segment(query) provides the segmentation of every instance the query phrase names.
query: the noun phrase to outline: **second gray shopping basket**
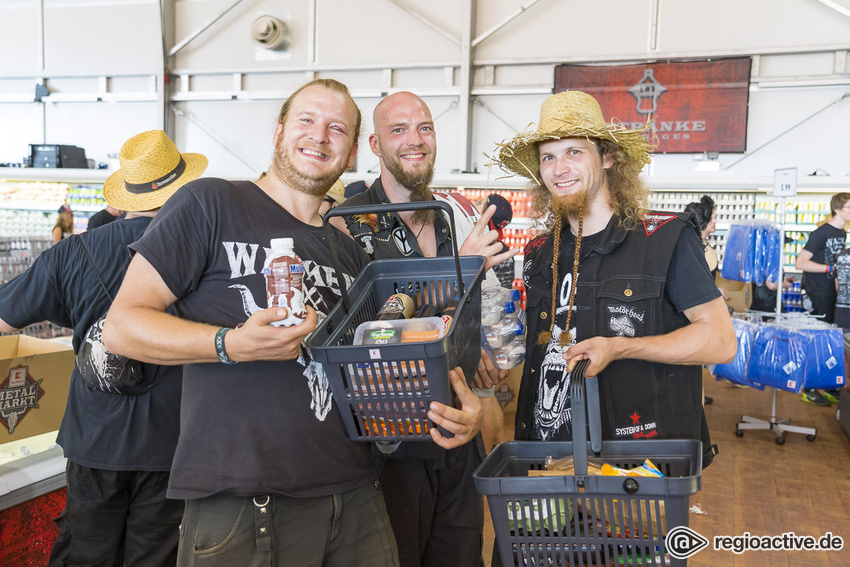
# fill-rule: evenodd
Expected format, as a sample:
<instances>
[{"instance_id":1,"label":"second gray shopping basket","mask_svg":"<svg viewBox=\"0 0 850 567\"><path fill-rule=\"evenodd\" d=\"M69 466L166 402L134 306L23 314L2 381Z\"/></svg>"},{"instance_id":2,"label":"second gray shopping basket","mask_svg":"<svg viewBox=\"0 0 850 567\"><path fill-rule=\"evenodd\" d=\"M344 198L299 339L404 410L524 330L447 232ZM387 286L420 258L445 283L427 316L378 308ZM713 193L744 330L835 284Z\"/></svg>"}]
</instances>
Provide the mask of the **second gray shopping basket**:
<instances>
[{"instance_id":1,"label":"second gray shopping basket","mask_svg":"<svg viewBox=\"0 0 850 567\"><path fill-rule=\"evenodd\" d=\"M503 567L518 566L536 567L610 565L686 565L681 548L674 550L665 537L675 527L688 525L689 497L699 491L702 462L702 443L698 440L601 441L598 380L583 377L588 361L578 362L571 375L573 442L524 441L503 443L494 449L474 474L477 491L487 497L494 528L498 551ZM624 469L639 467L648 458L666 476L653 478L588 475L588 452L599 461ZM547 459L559 459L573 456L574 474L545 475ZM591 438L587 442L588 423Z\"/></svg>"}]
</instances>

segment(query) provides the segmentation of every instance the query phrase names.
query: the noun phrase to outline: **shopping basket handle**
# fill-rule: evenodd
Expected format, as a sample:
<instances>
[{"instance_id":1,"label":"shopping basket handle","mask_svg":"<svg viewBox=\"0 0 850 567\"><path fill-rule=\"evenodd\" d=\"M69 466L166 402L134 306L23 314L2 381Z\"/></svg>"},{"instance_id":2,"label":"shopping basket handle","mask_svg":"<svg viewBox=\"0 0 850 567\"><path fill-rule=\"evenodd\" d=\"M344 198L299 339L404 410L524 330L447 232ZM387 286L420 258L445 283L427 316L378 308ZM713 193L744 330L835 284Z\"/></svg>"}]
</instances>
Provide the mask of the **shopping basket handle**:
<instances>
[{"instance_id":1,"label":"shopping basket handle","mask_svg":"<svg viewBox=\"0 0 850 567\"><path fill-rule=\"evenodd\" d=\"M597 455L601 452L601 422L598 385L598 378L585 378L585 372L591 360L583 359L577 362L570 374L571 388L572 428L574 468L576 475L587 475L587 433L589 424L591 446L592 451Z\"/></svg>"},{"instance_id":2,"label":"shopping basket handle","mask_svg":"<svg viewBox=\"0 0 850 567\"><path fill-rule=\"evenodd\" d=\"M458 249L454 216L451 206L447 203L436 199L429 201L419 201L415 202L365 205L349 207L336 207L328 211L323 218L323 224L328 240L336 275L340 288L345 311L349 312L351 307L346 284L341 272L332 226L328 221L331 217L373 214L392 213L432 209L441 209L448 214L450 222L453 249L457 276L459 296L463 297L464 287Z\"/></svg>"}]
</instances>

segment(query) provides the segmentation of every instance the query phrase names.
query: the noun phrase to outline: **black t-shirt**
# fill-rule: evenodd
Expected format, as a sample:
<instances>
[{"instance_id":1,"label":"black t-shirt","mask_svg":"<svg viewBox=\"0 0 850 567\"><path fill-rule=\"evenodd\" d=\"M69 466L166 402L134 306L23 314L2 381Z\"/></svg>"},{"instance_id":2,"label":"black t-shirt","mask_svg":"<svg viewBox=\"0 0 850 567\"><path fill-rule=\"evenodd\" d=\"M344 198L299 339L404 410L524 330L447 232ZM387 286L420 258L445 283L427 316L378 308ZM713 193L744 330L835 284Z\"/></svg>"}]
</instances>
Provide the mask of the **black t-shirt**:
<instances>
[{"instance_id":1,"label":"black t-shirt","mask_svg":"<svg viewBox=\"0 0 850 567\"><path fill-rule=\"evenodd\" d=\"M569 299L567 293L558 293L554 331L552 341L546 349L536 349L537 357L527 362L539 370L534 375L539 382L537 404L535 408L531 439L571 440L571 404L569 386L565 392L551 385L569 383L565 380L566 368L562 355L565 348L556 344L561 330L565 330ZM704 248L697 234L690 230L683 230L676 243L667 272L665 290L666 297L678 313L713 300L720 295L706 262ZM567 279L571 281L576 239L567 227L562 234L562 244L560 248L559 275L562 281ZM538 414L556 399L562 400L564 410L554 424L541 425ZM583 237L580 252L582 262L589 256L604 232ZM577 295L572 317L589 317L595 306L580 304ZM546 268L535 276L539 289L545 281L544 273L551 268ZM576 322L574 318L570 324L570 329L576 329ZM578 336L577 342L590 337ZM578 282L583 278L579 271ZM636 380L644 377L636 376Z\"/></svg>"},{"instance_id":2,"label":"black t-shirt","mask_svg":"<svg viewBox=\"0 0 850 567\"><path fill-rule=\"evenodd\" d=\"M835 264L835 276L838 284L834 323L840 327L846 329L850 329L850 248L846 248L837 256Z\"/></svg>"},{"instance_id":3,"label":"black t-shirt","mask_svg":"<svg viewBox=\"0 0 850 567\"><path fill-rule=\"evenodd\" d=\"M235 365L212 363L185 365L181 429L168 491L169 498L192 499L219 493L246 495L274 493L302 497L325 495L357 488L375 478L369 444L349 441L322 367L304 355L299 360L243 362ZM150 262L178 299L174 306L179 318L220 326L234 327L267 304L265 279L262 270L272 239L290 237L304 265L304 301L324 317L338 300L340 293L324 229L301 223L253 183L209 178L190 182L171 197L143 237L132 248ZM339 233L334 240L349 284L369 259L355 242Z\"/></svg>"},{"instance_id":4,"label":"black t-shirt","mask_svg":"<svg viewBox=\"0 0 850 567\"><path fill-rule=\"evenodd\" d=\"M821 264L834 265L838 254L844 249L846 236L846 232L842 229L838 228L826 223L812 232L803 249L812 253L812 261ZM802 285L809 295L825 298L835 298L835 292L834 273L810 273L804 272L802 276Z\"/></svg>"},{"instance_id":5,"label":"black t-shirt","mask_svg":"<svg viewBox=\"0 0 850 567\"><path fill-rule=\"evenodd\" d=\"M765 283L761 285L754 286L752 303L750 307L751 311L771 312L775 313L776 307L777 291L769 289Z\"/></svg>"},{"instance_id":6,"label":"black t-shirt","mask_svg":"<svg viewBox=\"0 0 850 567\"><path fill-rule=\"evenodd\" d=\"M145 216L112 223L101 229L63 240L41 254L26 272L0 287L0 318L18 329L45 320L74 329L73 344L76 353L88 328L109 309L111 302L85 256L78 239L82 239L113 297L117 293L130 260L127 246L143 234L151 220ZM160 381L154 388L138 396L116 395L88 389L75 368L72 376L67 404L57 439L67 458L83 466L111 470L169 471L178 436L181 381L179 372ZM146 378L153 380L172 368L145 364Z\"/></svg>"},{"instance_id":7,"label":"black t-shirt","mask_svg":"<svg viewBox=\"0 0 850 567\"><path fill-rule=\"evenodd\" d=\"M88 220L87 230L92 230L101 226L105 225L114 221L117 217L108 212L107 209L103 209L95 214Z\"/></svg>"}]
</instances>

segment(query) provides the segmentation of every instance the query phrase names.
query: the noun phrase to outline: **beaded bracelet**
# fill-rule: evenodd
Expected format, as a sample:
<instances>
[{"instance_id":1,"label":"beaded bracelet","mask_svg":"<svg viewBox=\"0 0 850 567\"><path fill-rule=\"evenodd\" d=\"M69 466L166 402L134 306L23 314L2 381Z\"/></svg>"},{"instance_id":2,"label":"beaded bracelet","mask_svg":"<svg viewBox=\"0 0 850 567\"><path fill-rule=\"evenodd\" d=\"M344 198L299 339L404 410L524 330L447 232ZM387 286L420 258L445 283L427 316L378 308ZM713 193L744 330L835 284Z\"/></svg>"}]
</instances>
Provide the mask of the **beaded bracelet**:
<instances>
[{"instance_id":1,"label":"beaded bracelet","mask_svg":"<svg viewBox=\"0 0 850 567\"><path fill-rule=\"evenodd\" d=\"M222 327L217 332L215 336L215 347L216 353L221 363L231 365L236 364L239 362L230 359L226 352L224 344L224 338L227 332L232 328Z\"/></svg>"}]
</instances>

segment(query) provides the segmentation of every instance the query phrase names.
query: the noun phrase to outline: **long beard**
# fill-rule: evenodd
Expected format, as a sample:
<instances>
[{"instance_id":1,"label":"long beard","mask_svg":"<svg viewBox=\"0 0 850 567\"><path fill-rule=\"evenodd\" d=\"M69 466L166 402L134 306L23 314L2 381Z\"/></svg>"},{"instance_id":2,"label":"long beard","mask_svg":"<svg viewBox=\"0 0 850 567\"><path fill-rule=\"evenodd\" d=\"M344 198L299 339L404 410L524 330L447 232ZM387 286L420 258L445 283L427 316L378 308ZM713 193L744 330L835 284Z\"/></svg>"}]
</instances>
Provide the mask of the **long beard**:
<instances>
[{"instance_id":1,"label":"long beard","mask_svg":"<svg viewBox=\"0 0 850 567\"><path fill-rule=\"evenodd\" d=\"M400 159L395 156L383 160L385 166L399 184L406 188L410 191L410 202L427 201L433 200L433 196L430 186L434 173L433 163L430 163L428 167L425 171L405 171ZM434 214L434 210L422 210L414 212L411 216L412 222L416 224L429 223L433 222Z\"/></svg>"},{"instance_id":2,"label":"long beard","mask_svg":"<svg viewBox=\"0 0 850 567\"><path fill-rule=\"evenodd\" d=\"M567 220L570 218L577 218L586 216L590 212L591 204L591 196L589 190L585 190L578 193L570 195L552 197L550 204L550 208L553 214L563 220Z\"/></svg>"},{"instance_id":3,"label":"long beard","mask_svg":"<svg viewBox=\"0 0 850 567\"><path fill-rule=\"evenodd\" d=\"M282 134L278 139L273 161L273 173L284 183L296 190L309 195L322 197L326 195L329 189L345 170L346 165L344 161L328 173L318 176L303 173L296 168L292 159L292 155L296 150L290 146L284 145ZM314 148L323 153L329 154L330 150L326 148Z\"/></svg>"}]
</instances>

